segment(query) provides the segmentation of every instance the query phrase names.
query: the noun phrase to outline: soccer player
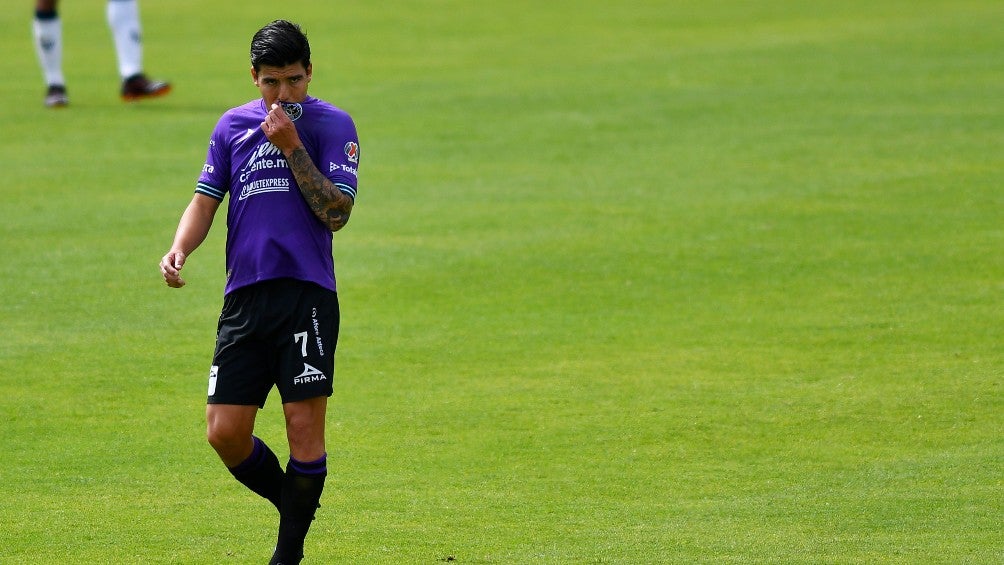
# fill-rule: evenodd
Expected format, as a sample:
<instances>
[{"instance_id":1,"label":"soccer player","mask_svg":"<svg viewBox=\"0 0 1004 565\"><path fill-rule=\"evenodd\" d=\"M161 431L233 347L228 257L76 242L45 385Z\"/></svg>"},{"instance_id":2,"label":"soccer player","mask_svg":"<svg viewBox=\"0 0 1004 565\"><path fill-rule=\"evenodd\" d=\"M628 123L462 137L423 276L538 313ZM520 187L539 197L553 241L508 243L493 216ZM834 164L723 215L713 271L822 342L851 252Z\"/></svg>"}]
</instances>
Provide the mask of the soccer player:
<instances>
[{"instance_id":1,"label":"soccer player","mask_svg":"<svg viewBox=\"0 0 1004 565\"><path fill-rule=\"evenodd\" d=\"M122 78L121 97L128 101L165 95L172 88L167 82L151 80L143 73L142 58L141 30L137 0L109 0L107 4L107 19L113 35L120 74ZM62 67L62 23L57 11L58 0L37 0L33 22L33 39L47 89L43 104L48 107L63 107L69 104Z\"/></svg>"},{"instance_id":2,"label":"soccer player","mask_svg":"<svg viewBox=\"0 0 1004 565\"><path fill-rule=\"evenodd\" d=\"M235 478L279 509L278 539L271 565L301 562L304 540L318 504L326 478L325 413L332 386L335 350L339 326L339 310L332 254L332 233L346 226L356 195L359 146L354 122L346 112L306 93L313 74L308 40L297 24L277 19L255 33L251 42L251 76L261 97L223 113L210 137L207 160L196 184L194 196L182 216L170 251L161 259L160 268L168 287L184 286L180 273L191 253L205 240L219 205L229 193L224 300L209 380L207 415L207 439ZM284 471L273 451L253 433L256 415L274 385L281 397L290 456Z\"/></svg>"}]
</instances>

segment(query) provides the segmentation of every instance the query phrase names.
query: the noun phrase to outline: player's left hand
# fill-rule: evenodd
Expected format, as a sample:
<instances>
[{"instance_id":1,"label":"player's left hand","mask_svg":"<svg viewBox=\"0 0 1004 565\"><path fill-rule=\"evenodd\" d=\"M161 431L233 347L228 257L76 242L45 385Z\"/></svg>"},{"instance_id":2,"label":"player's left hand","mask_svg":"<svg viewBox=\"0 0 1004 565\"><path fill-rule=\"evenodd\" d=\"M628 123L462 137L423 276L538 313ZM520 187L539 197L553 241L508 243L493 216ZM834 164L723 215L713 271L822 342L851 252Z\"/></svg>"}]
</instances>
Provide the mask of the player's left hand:
<instances>
[{"instance_id":1,"label":"player's left hand","mask_svg":"<svg viewBox=\"0 0 1004 565\"><path fill-rule=\"evenodd\" d=\"M280 103L273 103L270 110L261 125L261 128L269 141L283 152L287 156L295 149L302 145L295 126L283 109Z\"/></svg>"}]
</instances>

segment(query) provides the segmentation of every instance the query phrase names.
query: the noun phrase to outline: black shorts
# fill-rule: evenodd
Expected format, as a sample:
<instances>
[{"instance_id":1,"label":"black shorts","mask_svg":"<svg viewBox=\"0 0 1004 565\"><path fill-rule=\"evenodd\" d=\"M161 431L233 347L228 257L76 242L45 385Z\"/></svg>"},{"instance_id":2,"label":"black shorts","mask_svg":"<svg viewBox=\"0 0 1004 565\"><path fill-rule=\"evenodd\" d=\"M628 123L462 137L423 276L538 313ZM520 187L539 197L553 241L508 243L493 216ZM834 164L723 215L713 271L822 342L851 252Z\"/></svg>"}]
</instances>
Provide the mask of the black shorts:
<instances>
[{"instance_id":1,"label":"black shorts","mask_svg":"<svg viewBox=\"0 0 1004 565\"><path fill-rule=\"evenodd\" d=\"M337 294L316 284L290 279L277 279L258 283L235 290L226 296L219 321L216 346L209 378L208 403L263 406L272 387L277 386L283 403L331 395L333 390L334 355L338 337L340 316Z\"/></svg>"}]
</instances>

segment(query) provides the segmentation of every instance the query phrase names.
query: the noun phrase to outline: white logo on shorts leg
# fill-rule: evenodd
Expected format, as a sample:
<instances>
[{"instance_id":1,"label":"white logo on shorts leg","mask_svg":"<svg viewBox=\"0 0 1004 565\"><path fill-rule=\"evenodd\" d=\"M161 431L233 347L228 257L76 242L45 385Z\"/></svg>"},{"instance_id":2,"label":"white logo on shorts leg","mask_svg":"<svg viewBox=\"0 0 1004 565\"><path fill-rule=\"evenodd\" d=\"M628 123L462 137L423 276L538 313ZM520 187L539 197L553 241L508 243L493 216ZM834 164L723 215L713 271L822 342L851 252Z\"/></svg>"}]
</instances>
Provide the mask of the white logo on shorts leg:
<instances>
[{"instance_id":1,"label":"white logo on shorts leg","mask_svg":"<svg viewBox=\"0 0 1004 565\"><path fill-rule=\"evenodd\" d=\"M208 392L208 396L212 396L215 394L218 374L218 366L212 366L210 372L209 377Z\"/></svg>"},{"instance_id":2,"label":"white logo on shorts leg","mask_svg":"<svg viewBox=\"0 0 1004 565\"><path fill-rule=\"evenodd\" d=\"M293 383L294 385L326 380L327 378L323 372L304 362L304 368L302 373L293 379Z\"/></svg>"}]
</instances>

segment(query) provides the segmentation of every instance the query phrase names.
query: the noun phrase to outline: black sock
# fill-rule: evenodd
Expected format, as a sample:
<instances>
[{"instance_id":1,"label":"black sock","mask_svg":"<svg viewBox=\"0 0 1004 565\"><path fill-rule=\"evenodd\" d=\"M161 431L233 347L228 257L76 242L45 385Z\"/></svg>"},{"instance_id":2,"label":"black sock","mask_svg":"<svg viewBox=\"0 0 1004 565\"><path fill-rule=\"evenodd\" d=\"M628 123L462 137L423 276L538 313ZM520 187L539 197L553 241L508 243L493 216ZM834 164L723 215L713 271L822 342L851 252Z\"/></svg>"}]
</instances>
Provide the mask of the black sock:
<instances>
[{"instance_id":1,"label":"black sock","mask_svg":"<svg viewBox=\"0 0 1004 565\"><path fill-rule=\"evenodd\" d=\"M287 565L298 564L302 558L304 541L316 511L327 474L326 455L313 462L302 462L290 457L283 483L279 530L276 549L271 561L271 565L280 564Z\"/></svg>"},{"instance_id":2,"label":"black sock","mask_svg":"<svg viewBox=\"0 0 1004 565\"><path fill-rule=\"evenodd\" d=\"M281 505L284 474L277 457L263 441L253 435L254 447L248 458L237 466L229 469L236 479L257 494L270 501L276 508L281 510Z\"/></svg>"}]
</instances>

